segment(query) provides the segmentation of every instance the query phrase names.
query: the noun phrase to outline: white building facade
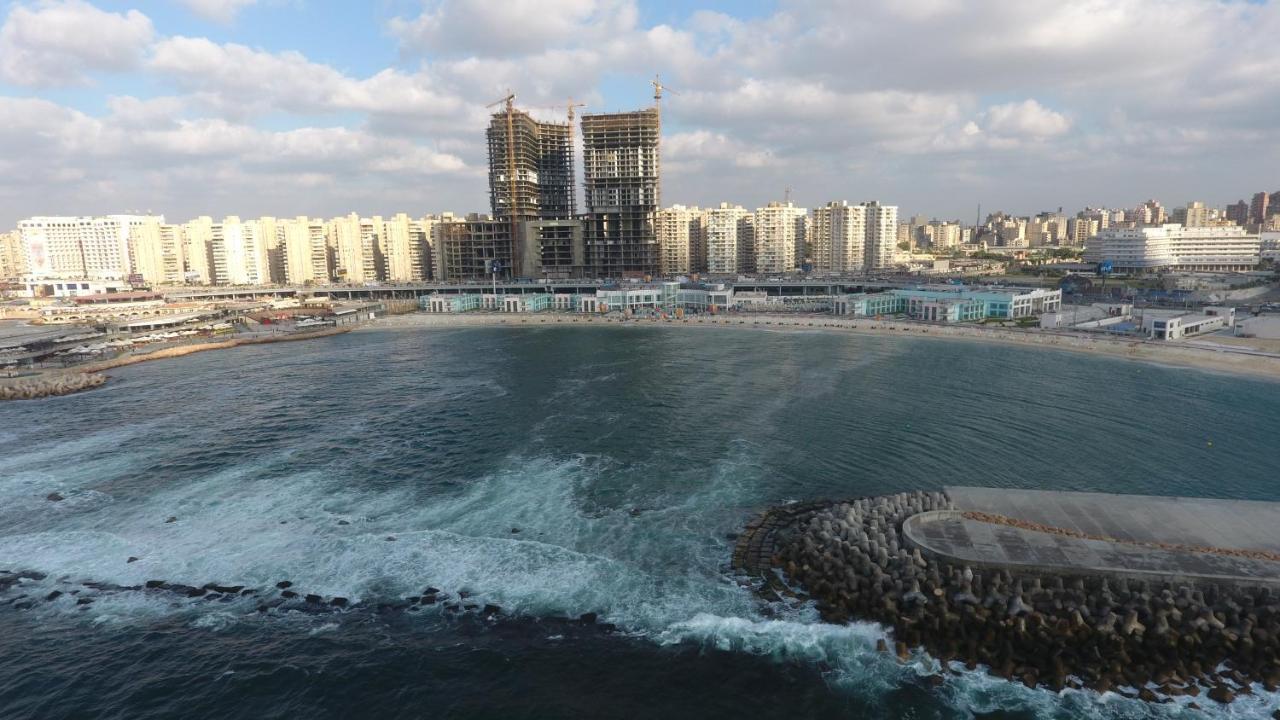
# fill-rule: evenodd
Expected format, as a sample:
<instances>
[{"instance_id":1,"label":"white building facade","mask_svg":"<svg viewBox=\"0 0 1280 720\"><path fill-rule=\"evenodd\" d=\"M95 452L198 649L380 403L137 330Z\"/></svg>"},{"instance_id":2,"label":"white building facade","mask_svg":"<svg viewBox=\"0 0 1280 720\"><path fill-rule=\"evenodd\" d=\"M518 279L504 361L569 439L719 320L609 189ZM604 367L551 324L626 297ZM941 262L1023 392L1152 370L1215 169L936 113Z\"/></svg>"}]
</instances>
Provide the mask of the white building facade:
<instances>
[{"instance_id":1,"label":"white building facade","mask_svg":"<svg viewBox=\"0 0 1280 720\"><path fill-rule=\"evenodd\" d=\"M1190 272L1239 272L1251 270L1259 264L1261 241L1259 236L1236 226L1188 227L1176 224L1129 228L1110 228L1100 231L1089 242L1084 254L1084 261L1094 263L1110 262L1115 272L1147 273L1167 271Z\"/></svg>"}]
</instances>

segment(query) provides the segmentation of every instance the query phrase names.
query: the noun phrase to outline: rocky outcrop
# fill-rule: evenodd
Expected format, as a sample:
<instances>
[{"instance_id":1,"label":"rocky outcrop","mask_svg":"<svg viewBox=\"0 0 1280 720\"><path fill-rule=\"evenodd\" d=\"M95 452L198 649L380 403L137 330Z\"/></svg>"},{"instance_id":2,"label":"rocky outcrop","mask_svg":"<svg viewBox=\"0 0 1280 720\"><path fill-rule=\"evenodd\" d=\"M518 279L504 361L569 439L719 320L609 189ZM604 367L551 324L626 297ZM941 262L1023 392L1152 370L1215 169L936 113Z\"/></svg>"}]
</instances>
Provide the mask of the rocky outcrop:
<instances>
[{"instance_id":1,"label":"rocky outcrop","mask_svg":"<svg viewBox=\"0 0 1280 720\"><path fill-rule=\"evenodd\" d=\"M1101 691L1116 689L1154 701L1187 694L1228 701L1259 683L1270 690L1280 686L1280 598L1268 587L1160 584L1088 575L1039 576L1002 570L977 570L923 554L902 535L902 521L918 513L953 509L945 494L918 492L769 511L741 535L734 563L739 570L760 576L770 597L789 596L812 600L825 620L840 623L855 619L874 620L892 628L897 655L908 658L908 648L920 647L945 662L956 661L1029 686L1065 687L1085 685Z\"/></svg>"}]
</instances>

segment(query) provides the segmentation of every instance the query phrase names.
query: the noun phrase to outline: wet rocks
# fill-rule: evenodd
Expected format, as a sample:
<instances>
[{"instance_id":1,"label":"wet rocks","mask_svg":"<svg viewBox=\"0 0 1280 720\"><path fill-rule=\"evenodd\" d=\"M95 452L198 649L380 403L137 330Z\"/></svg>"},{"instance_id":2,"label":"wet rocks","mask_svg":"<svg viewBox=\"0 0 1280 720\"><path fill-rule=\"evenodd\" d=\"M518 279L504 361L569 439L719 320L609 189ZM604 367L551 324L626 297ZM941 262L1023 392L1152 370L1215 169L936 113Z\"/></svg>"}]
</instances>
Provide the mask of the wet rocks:
<instances>
[{"instance_id":1,"label":"wet rocks","mask_svg":"<svg viewBox=\"0 0 1280 720\"><path fill-rule=\"evenodd\" d=\"M17 382L0 384L0 400L28 400L65 395L97 387L107 382L106 376L98 373L69 373L22 380Z\"/></svg>"},{"instance_id":2,"label":"wet rocks","mask_svg":"<svg viewBox=\"0 0 1280 720\"><path fill-rule=\"evenodd\" d=\"M1214 585L1176 585L1098 576L1044 576L962 566L920 553L902 533L902 521L915 514L952 508L943 493L916 492L841 502L783 506L748 524L735 548L733 566L764 579L763 595L769 599L796 597L813 602L826 621L841 623L856 619L875 620L893 629L893 641L878 646L905 661L916 646L944 661L959 660L1021 684L1063 689L1076 679L1098 691L1136 688L1129 694L1154 702L1181 695L1206 696L1218 702L1230 702L1256 682L1280 682L1280 594L1264 588Z\"/></svg>"},{"instance_id":3,"label":"wet rocks","mask_svg":"<svg viewBox=\"0 0 1280 720\"><path fill-rule=\"evenodd\" d=\"M57 492L53 492L46 496L46 500L53 502L60 502L64 500L64 496Z\"/></svg>"}]
</instances>

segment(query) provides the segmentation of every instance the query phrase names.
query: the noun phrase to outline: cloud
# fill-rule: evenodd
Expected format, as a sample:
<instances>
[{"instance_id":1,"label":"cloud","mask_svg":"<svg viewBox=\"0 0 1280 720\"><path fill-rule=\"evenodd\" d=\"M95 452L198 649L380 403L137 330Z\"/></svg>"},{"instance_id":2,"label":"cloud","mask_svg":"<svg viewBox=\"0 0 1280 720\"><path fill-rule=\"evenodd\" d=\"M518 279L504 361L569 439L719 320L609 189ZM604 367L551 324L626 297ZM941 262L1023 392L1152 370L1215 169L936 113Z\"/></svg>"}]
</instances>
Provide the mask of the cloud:
<instances>
[{"instance_id":1,"label":"cloud","mask_svg":"<svg viewBox=\"0 0 1280 720\"><path fill-rule=\"evenodd\" d=\"M215 118L184 119L175 117L175 98L144 102L133 98L113 98L113 113L99 119L44 99L0 98L0 213L14 214L110 212L112 208L167 207L193 214L219 211L208 205L211 196L230 199L222 208L224 214L327 213L327 207L347 207L343 192L372 199L380 192L407 207L421 184L439 176L475 174L460 158L403 138L383 137L359 129L310 127L273 131ZM299 190L298 178L305 178L308 186L332 187L332 194L309 198Z\"/></svg>"},{"instance_id":2,"label":"cloud","mask_svg":"<svg viewBox=\"0 0 1280 720\"><path fill-rule=\"evenodd\" d=\"M986 113L986 126L989 131L999 134L1020 137L1045 138L1063 134L1071 128L1071 122L1066 116L1046 108L1032 98L1019 103L1009 103L990 107Z\"/></svg>"},{"instance_id":3,"label":"cloud","mask_svg":"<svg viewBox=\"0 0 1280 720\"><path fill-rule=\"evenodd\" d=\"M259 0L180 0L181 3L199 15L215 22L226 24L231 23L242 9L256 3Z\"/></svg>"},{"instance_id":4,"label":"cloud","mask_svg":"<svg viewBox=\"0 0 1280 720\"><path fill-rule=\"evenodd\" d=\"M435 90L431 78L421 74L413 75L389 68L365 79L350 77L327 65L312 62L299 52L270 53L234 43L218 44L204 38L172 37L154 45L148 64L150 69L165 76L221 113L244 117L267 112L310 114L352 111L372 113L435 117L458 115L466 110L459 99Z\"/></svg>"},{"instance_id":5,"label":"cloud","mask_svg":"<svg viewBox=\"0 0 1280 720\"><path fill-rule=\"evenodd\" d=\"M641 7L641 0L425 0L381 26L387 41L362 56L386 55L384 65L352 72L325 32L309 33L296 47L257 47L226 29L229 40L158 33L140 12L104 12L81 0L20 0L0 29L0 80L30 88L90 83L104 72L133 73L107 97L41 104L6 98L9 127L0 130L1 206L16 217L56 199L158 198L179 208L251 214L236 202L274 213L368 202L373 209L472 210L486 206L484 181L486 105L512 89L521 108L555 119L570 96L588 104L588 112L646 107L655 72L680 92L663 98L664 201L699 205L725 200L758 207L791 186L798 204L877 198L931 214L968 214L977 199L1011 210L1104 203L1129 205L1152 195L1226 202L1272 182L1280 157L1280 72L1280 0L1254 3L1194 0L909 0L878 4L852 0L779 0L762 16L735 16L735 12ZM182 0L205 17L228 24L248 1Z\"/></svg>"},{"instance_id":6,"label":"cloud","mask_svg":"<svg viewBox=\"0 0 1280 720\"><path fill-rule=\"evenodd\" d=\"M633 30L638 14L633 0L506 0L502 2L487 0L438 0L424 3L424 10L416 19L394 18L388 27L406 50L440 56L456 55L505 58L537 53L547 48L581 43L585 40L594 44Z\"/></svg>"},{"instance_id":7,"label":"cloud","mask_svg":"<svg viewBox=\"0 0 1280 720\"><path fill-rule=\"evenodd\" d=\"M44 0L33 4L14 5L0 30L0 79L17 85L34 87L85 84L94 72L130 70L137 65L145 48L155 35L150 18L135 10L122 13L105 12L81 0Z\"/></svg>"}]
</instances>

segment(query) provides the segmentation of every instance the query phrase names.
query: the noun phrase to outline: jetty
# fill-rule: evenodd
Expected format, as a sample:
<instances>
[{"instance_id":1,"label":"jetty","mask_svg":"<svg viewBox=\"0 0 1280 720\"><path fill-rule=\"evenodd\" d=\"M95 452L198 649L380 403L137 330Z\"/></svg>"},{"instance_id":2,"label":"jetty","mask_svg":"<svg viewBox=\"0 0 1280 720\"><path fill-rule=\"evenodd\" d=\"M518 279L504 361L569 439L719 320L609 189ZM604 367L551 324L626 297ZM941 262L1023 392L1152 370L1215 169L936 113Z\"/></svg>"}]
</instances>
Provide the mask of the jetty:
<instances>
[{"instance_id":1,"label":"jetty","mask_svg":"<svg viewBox=\"0 0 1280 720\"><path fill-rule=\"evenodd\" d=\"M947 486L942 492L912 492L886 496L780 506L753 520L739 538L732 563L739 572L756 577L761 595L772 601L813 603L825 621L875 620L892 629L893 651L904 661L919 647L950 667L958 663L1034 687L1111 689L1156 703L1187 695L1225 704L1259 686L1273 692L1280 689L1280 503Z\"/></svg>"}]
</instances>

